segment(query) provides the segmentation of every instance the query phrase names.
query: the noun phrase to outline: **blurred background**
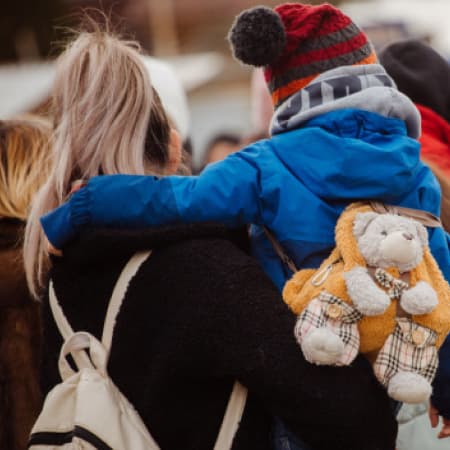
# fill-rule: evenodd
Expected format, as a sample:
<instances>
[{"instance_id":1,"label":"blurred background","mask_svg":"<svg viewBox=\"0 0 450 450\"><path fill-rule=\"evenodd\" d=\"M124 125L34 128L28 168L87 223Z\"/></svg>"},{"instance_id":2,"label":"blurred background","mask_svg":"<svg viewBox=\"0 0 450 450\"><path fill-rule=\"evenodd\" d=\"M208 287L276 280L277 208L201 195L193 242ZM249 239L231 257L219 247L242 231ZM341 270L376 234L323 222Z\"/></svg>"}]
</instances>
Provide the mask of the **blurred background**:
<instances>
[{"instance_id":1,"label":"blurred background","mask_svg":"<svg viewBox=\"0 0 450 450\"><path fill-rule=\"evenodd\" d=\"M241 138L258 131L258 118L252 110L251 70L240 65L232 59L226 39L227 32L234 18L242 9L262 4L273 7L281 1L222 0L20 0L8 1L3 0L0 19L0 118L6 118L21 112L44 110L51 88L54 70L53 61L60 51L66 28L76 26L82 10L88 8L98 8L108 15L116 28L139 41L147 53L165 61L174 68L187 94L189 113L185 118L192 144L194 163L198 168L204 163L206 149L211 142L218 140L226 146L217 152L235 148ZM448 60L450 56L450 0L363 0L357 1L329 1L348 13L356 23L366 31L377 48L402 38L417 37L428 42ZM260 89L257 82L252 89Z\"/></svg>"}]
</instances>

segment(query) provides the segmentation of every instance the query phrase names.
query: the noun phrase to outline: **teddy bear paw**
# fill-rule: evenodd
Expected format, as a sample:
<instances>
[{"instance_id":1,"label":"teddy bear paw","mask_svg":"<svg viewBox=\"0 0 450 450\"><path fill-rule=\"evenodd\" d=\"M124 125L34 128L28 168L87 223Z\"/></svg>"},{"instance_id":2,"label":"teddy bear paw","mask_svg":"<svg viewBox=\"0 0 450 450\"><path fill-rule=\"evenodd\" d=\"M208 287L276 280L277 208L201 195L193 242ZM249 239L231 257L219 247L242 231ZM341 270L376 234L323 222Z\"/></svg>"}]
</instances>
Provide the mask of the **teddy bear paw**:
<instances>
[{"instance_id":1,"label":"teddy bear paw","mask_svg":"<svg viewBox=\"0 0 450 450\"><path fill-rule=\"evenodd\" d=\"M344 277L348 293L355 307L363 314L369 316L379 315L384 313L391 303L391 300L387 294L377 286L376 286L365 268L361 267L357 267L345 273L344 272Z\"/></svg>"},{"instance_id":2,"label":"teddy bear paw","mask_svg":"<svg viewBox=\"0 0 450 450\"><path fill-rule=\"evenodd\" d=\"M390 397L401 402L413 404L421 403L427 401L431 395L432 391L432 388L429 382L422 376L418 374L410 372L399 372L390 379L388 386L388 393Z\"/></svg>"},{"instance_id":3,"label":"teddy bear paw","mask_svg":"<svg viewBox=\"0 0 450 450\"><path fill-rule=\"evenodd\" d=\"M319 365L336 365L341 358L344 351L344 344L340 337L328 328L316 328L311 331L302 339L301 346L304 356L310 362Z\"/></svg>"},{"instance_id":4,"label":"teddy bear paw","mask_svg":"<svg viewBox=\"0 0 450 450\"><path fill-rule=\"evenodd\" d=\"M434 310L438 303L438 299L436 293L430 285L422 281L416 284L413 288L404 291L401 296L400 305L407 313L415 315L426 314Z\"/></svg>"}]
</instances>

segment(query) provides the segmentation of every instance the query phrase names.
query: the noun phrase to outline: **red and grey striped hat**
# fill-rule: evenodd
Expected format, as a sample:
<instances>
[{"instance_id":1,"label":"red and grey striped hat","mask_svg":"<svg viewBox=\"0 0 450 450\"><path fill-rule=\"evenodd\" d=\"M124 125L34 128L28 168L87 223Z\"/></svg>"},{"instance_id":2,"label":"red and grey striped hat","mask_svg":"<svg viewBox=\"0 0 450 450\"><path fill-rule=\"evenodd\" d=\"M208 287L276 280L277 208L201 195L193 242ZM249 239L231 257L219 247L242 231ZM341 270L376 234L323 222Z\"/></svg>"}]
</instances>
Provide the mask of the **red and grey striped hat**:
<instances>
[{"instance_id":1,"label":"red and grey striped hat","mask_svg":"<svg viewBox=\"0 0 450 450\"><path fill-rule=\"evenodd\" d=\"M262 6L243 11L235 20L229 34L229 39L235 57L243 63L258 67L264 67L265 76L275 108L290 96L305 86L321 73L339 66L377 63L377 58L375 52L366 35L343 12L329 4L307 5L296 3L289 3L277 6L274 10Z\"/></svg>"}]
</instances>

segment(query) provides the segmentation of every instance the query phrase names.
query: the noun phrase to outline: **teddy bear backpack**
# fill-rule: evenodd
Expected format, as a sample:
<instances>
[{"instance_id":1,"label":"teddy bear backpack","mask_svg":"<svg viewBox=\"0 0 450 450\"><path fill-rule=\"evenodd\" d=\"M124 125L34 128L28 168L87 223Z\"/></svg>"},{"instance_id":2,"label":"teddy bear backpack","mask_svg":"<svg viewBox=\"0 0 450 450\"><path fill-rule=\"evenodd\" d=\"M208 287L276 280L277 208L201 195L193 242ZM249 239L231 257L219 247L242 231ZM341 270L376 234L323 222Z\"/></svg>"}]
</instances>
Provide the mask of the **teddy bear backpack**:
<instances>
[{"instance_id":1,"label":"teddy bear backpack","mask_svg":"<svg viewBox=\"0 0 450 450\"><path fill-rule=\"evenodd\" d=\"M431 384L438 366L438 349L450 331L450 289L429 249L427 227L441 227L440 220L427 212L373 202L367 203L360 202L349 205L338 219L335 231L336 247L319 268L296 271L283 290L283 297L288 306L299 316L295 327L295 335L305 357L311 364L348 366L360 352L372 362L376 377L387 389L391 398L408 403L421 403L431 396ZM284 255L283 260L293 269L292 262ZM276 251L280 253L281 247L277 244Z\"/></svg>"},{"instance_id":2,"label":"teddy bear backpack","mask_svg":"<svg viewBox=\"0 0 450 450\"><path fill-rule=\"evenodd\" d=\"M101 342L88 332L74 332L66 318L57 300L52 283L50 284L49 299L53 315L64 340L58 363L62 382L54 387L45 400L43 408L31 432L28 448L34 450L58 449L75 450L159 450L159 446L152 437L136 410L114 384L107 372L107 363L112 341L115 322L130 281L150 254L150 251L137 253L129 260L118 279L108 307ZM229 450L238 427L246 402L247 390L235 381L214 450ZM67 360L69 353L74 360L77 370L72 369Z\"/></svg>"}]
</instances>

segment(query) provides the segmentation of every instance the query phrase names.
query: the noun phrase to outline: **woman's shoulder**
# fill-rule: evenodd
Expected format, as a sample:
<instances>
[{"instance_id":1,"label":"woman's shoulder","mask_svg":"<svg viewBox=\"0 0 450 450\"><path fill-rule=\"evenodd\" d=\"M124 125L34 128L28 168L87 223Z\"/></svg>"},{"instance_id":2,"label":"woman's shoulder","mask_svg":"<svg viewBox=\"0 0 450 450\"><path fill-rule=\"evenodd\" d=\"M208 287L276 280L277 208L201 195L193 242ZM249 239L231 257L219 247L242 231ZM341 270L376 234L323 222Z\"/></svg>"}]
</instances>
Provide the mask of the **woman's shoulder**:
<instances>
[{"instance_id":1,"label":"woman's shoulder","mask_svg":"<svg viewBox=\"0 0 450 450\"><path fill-rule=\"evenodd\" d=\"M91 265L108 265L131 257L134 253L145 250L152 250L154 254L162 255L167 252L181 254L194 253L190 256L195 257L196 250L213 256L217 253L221 254L224 248L248 260L245 254L249 249L248 237L245 229L230 230L221 225L212 224L188 225L178 225L150 228L142 230L94 229L85 230L78 238L65 247L63 251L64 258L53 258L54 264L75 267L80 266L84 268Z\"/></svg>"},{"instance_id":2,"label":"woman's shoulder","mask_svg":"<svg viewBox=\"0 0 450 450\"><path fill-rule=\"evenodd\" d=\"M128 303L135 306L137 311L145 309L154 317L168 311L172 321L189 321L196 330L204 330L206 321L214 328L226 328L231 323L246 323L254 318L257 322L264 323L268 320L284 321L293 318L282 302L278 290L261 268L257 261L242 250L234 237L225 234L219 235L188 237L180 241L155 249L136 275L130 288L129 295L134 301ZM209 334L218 333L211 329Z\"/></svg>"},{"instance_id":3,"label":"woman's shoulder","mask_svg":"<svg viewBox=\"0 0 450 450\"><path fill-rule=\"evenodd\" d=\"M270 283L256 261L247 254L249 248L247 230L243 228L238 230L230 230L220 225L212 224L185 225L162 227L144 230L123 230L103 229L87 230L75 241L63 249L63 258L53 258L51 276L54 280L57 292L59 287L67 292L67 286L77 286L77 291L82 290L83 286L91 292L108 290L115 283L127 261L137 252L149 250L150 255L141 267L133 282L140 289L149 289L152 284L160 291L170 285L180 285L192 292L201 290L207 284L211 290L234 286L238 284L254 282Z\"/></svg>"},{"instance_id":4,"label":"woman's shoulder","mask_svg":"<svg viewBox=\"0 0 450 450\"><path fill-rule=\"evenodd\" d=\"M246 230L232 231L220 228L217 233L187 233L184 238L161 246L155 246L148 260L143 266L135 281L138 285L145 282L150 288L150 283L154 282L161 290L168 281L172 288L177 291L176 287L195 293L209 294L211 299L217 296L225 296L229 292L235 292L244 286L248 288L269 289L272 295L278 295L278 291L264 273L255 259L248 255L247 235Z\"/></svg>"},{"instance_id":5,"label":"woman's shoulder","mask_svg":"<svg viewBox=\"0 0 450 450\"><path fill-rule=\"evenodd\" d=\"M193 265L194 263L206 271L218 271L218 273L229 270L231 266L257 265L256 261L249 255L248 236L238 231L231 231L223 229L223 233L188 236L184 239L164 246L155 248L155 253L162 256L164 254L171 256L177 255L179 259L179 264L182 265L187 258Z\"/></svg>"},{"instance_id":6,"label":"woman's shoulder","mask_svg":"<svg viewBox=\"0 0 450 450\"><path fill-rule=\"evenodd\" d=\"M194 320L198 312L216 309L223 315L239 306L239 311L243 314L247 304L265 305L260 308L272 310L283 306L276 288L254 259L245 253L246 232L240 236L216 225L202 225L159 228L155 230L135 231L97 231L81 236L79 242L64 250L64 257L54 262L51 274L53 278L57 295L61 298L69 317L79 318L81 327L83 313L80 308L80 302L91 311L96 323L92 330L99 329L113 287L127 261L138 251L151 250L150 255L133 278L127 294L130 317L164 315L164 311L170 311L170 317L184 315Z\"/></svg>"}]
</instances>

